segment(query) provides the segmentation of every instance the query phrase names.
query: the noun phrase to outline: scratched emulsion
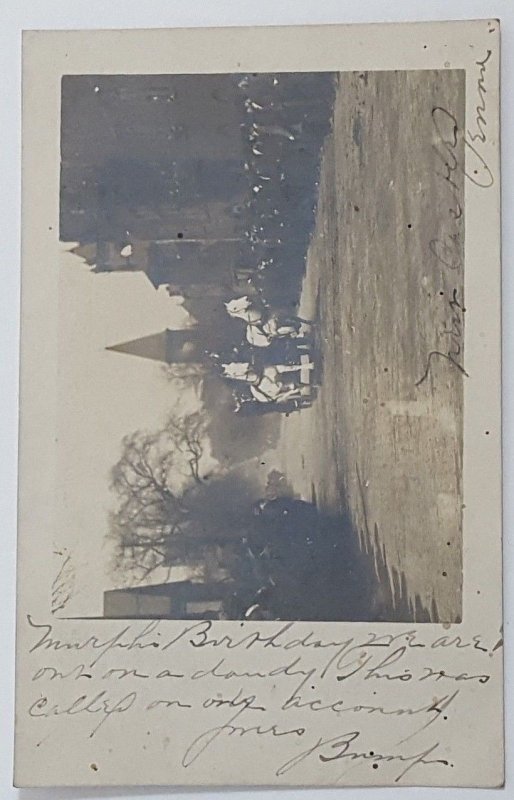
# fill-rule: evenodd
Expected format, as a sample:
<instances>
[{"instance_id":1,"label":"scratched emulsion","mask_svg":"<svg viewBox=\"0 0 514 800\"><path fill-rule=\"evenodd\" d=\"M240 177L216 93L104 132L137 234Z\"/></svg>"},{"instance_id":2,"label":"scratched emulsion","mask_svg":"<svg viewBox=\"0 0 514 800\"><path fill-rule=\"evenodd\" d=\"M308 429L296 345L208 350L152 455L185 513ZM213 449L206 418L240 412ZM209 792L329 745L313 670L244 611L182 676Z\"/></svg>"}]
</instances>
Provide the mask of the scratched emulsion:
<instances>
[{"instance_id":1,"label":"scratched emulsion","mask_svg":"<svg viewBox=\"0 0 514 800\"><path fill-rule=\"evenodd\" d=\"M395 607L389 619L456 621L461 618L462 546L463 358L464 307L463 292L464 194L463 177L464 71L443 71L346 73L339 76L332 132L326 142L322 162L316 226L309 250L299 313L318 318L322 363L322 386L314 406L282 421L281 452L283 468L304 497L313 497L323 509L348 509L363 548L373 556L378 577L379 605Z\"/></svg>"}]
</instances>

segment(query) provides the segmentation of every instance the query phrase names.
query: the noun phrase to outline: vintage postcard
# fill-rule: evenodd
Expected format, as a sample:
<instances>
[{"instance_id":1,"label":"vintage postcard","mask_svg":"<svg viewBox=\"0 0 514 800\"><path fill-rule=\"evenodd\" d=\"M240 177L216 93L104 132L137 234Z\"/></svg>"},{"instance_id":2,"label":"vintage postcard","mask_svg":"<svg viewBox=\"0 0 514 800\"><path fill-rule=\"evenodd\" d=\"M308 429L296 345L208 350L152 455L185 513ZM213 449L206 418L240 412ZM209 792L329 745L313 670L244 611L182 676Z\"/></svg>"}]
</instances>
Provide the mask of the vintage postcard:
<instances>
[{"instance_id":1,"label":"vintage postcard","mask_svg":"<svg viewBox=\"0 0 514 800\"><path fill-rule=\"evenodd\" d=\"M499 22L470 22L289 28L28 32L24 36L22 326L16 749L15 785L397 785L498 786L503 782L500 358Z\"/></svg>"}]
</instances>

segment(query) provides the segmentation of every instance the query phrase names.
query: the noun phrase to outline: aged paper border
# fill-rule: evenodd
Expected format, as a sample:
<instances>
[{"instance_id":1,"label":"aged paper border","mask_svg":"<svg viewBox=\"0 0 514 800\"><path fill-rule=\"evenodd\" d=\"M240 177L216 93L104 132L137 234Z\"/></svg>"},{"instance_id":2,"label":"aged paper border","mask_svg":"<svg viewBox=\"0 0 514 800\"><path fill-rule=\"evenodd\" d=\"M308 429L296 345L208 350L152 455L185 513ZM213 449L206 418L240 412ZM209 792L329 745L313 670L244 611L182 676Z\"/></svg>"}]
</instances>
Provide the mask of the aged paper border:
<instances>
[{"instance_id":1,"label":"aged paper border","mask_svg":"<svg viewBox=\"0 0 514 800\"><path fill-rule=\"evenodd\" d=\"M75 752L67 753L59 777L37 760L22 714L29 677L23 656L28 646L26 615L47 605L47 589L52 579L52 504L55 449L57 305L58 188L60 76L66 74L281 71L430 69L463 68L467 70L466 116L472 119L475 108L476 54L491 48L495 54L490 70L487 160L496 180L487 193L466 181L466 258L465 263L466 329L466 368L472 378L464 384L464 604L462 625L454 626L461 635L501 629L501 466L499 160L499 34L497 21L474 22L282 28L115 31L28 32L24 35L22 306L19 523L18 564L17 758L24 783L56 784L97 782L75 763ZM501 772L502 701L500 665L487 695L490 776L471 754L473 737L462 736L468 751L465 771L455 770L453 785L492 785ZM112 774L109 783L153 783L151 771L136 781ZM257 773L249 773L244 782L256 784L262 783ZM467 721L472 729L476 710L470 707ZM442 626L428 625L424 629L440 630ZM320 631L334 625L318 623ZM407 626L387 624L388 630ZM352 629L365 626L352 622Z\"/></svg>"}]
</instances>

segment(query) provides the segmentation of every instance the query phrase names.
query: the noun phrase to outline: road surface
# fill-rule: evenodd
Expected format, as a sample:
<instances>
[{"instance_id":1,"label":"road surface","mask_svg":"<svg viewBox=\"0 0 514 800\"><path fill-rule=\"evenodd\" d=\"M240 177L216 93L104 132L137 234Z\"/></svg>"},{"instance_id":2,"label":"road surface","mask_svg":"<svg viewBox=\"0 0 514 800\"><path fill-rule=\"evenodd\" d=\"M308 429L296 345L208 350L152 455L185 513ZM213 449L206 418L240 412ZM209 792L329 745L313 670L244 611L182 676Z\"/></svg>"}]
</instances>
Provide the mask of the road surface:
<instances>
[{"instance_id":1,"label":"road surface","mask_svg":"<svg viewBox=\"0 0 514 800\"><path fill-rule=\"evenodd\" d=\"M361 548L370 554L376 572L378 605L388 609L386 619L452 622L461 619L462 553L462 488L464 345L463 194L463 158L464 72L453 70L434 72L345 73L339 76L332 133L325 142L321 171L316 226L310 243L299 314L316 320L322 372L320 392L312 407L283 419L276 461L302 498L315 501L321 510L348 512Z\"/></svg>"}]
</instances>

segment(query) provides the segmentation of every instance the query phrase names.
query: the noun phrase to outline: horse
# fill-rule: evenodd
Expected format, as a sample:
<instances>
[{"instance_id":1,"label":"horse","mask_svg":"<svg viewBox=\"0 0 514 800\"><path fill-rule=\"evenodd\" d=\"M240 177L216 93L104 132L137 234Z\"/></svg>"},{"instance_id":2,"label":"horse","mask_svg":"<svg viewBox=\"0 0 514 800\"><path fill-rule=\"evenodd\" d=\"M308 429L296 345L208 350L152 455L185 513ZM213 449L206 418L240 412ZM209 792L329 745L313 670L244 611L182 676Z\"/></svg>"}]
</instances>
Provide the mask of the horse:
<instances>
[{"instance_id":1,"label":"horse","mask_svg":"<svg viewBox=\"0 0 514 800\"><path fill-rule=\"evenodd\" d=\"M296 365L290 366L286 365L266 366L259 374L249 362L222 363L223 376L229 379L243 381L249 385L251 395L257 402L282 404L294 399L300 399L302 395L302 387L297 385L293 382L286 382L281 379L280 375L300 370L300 366Z\"/></svg>"},{"instance_id":2,"label":"horse","mask_svg":"<svg viewBox=\"0 0 514 800\"><path fill-rule=\"evenodd\" d=\"M273 340L281 337L303 338L309 329L310 322L299 317L283 315L279 311L255 304L246 295L224 303L227 313L233 318L240 319L246 323L246 339L252 345L258 347L269 347Z\"/></svg>"}]
</instances>

